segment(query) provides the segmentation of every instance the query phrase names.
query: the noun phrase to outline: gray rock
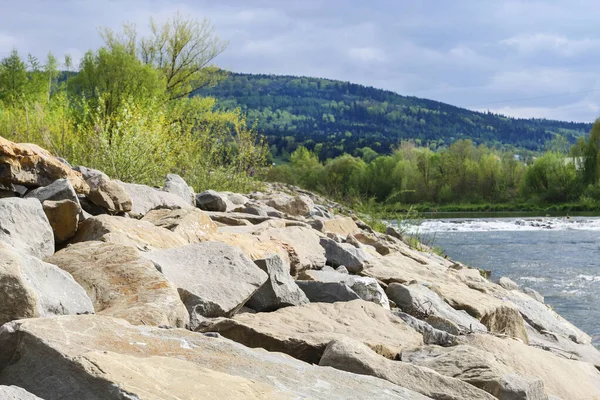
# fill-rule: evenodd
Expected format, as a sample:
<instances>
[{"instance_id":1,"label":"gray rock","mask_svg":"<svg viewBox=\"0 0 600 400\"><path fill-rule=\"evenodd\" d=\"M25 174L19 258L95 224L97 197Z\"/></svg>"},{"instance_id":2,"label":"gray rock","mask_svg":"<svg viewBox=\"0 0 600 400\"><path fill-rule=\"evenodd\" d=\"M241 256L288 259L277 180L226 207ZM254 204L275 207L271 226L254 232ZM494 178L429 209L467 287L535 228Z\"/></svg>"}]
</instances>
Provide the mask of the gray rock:
<instances>
[{"instance_id":1,"label":"gray rock","mask_svg":"<svg viewBox=\"0 0 600 400\"><path fill-rule=\"evenodd\" d=\"M30 190L25 186L17 184L13 184L14 190L18 197L24 197L27 193Z\"/></svg>"},{"instance_id":2,"label":"gray rock","mask_svg":"<svg viewBox=\"0 0 600 400\"><path fill-rule=\"evenodd\" d=\"M570 339L575 342L583 344L591 342L591 337L570 323L545 305L525 294L518 291L507 291L503 298L503 300L512 302L518 309L522 315L525 321L538 331L549 331Z\"/></svg>"},{"instance_id":3,"label":"gray rock","mask_svg":"<svg viewBox=\"0 0 600 400\"><path fill-rule=\"evenodd\" d=\"M393 301L404 311L420 319L426 319L430 316L435 316L446 320L458 327L458 332L453 329L447 329L448 332L454 334L471 330L487 331L487 328L476 319L464 312L455 310L449 305L437 294L421 284L404 285L396 283L392 283L387 288L386 293L389 299ZM435 327L439 329L449 325L440 324L438 319Z\"/></svg>"},{"instance_id":4,"label":"gray rock","mask_svg":"<svg viewBox=\"0 0 600 400\"><path fill-rule=\"evenodd\" d=\"M332 341L328 344L319 363L320 366L327 366L356 374L374 376L422 394L436 400L462 400L467 399L494 400L495 397L463 381L442 375L430 369L416 366L400 361L393 361L380 356L361 342L347 338L341 338Z\"/></svg>"},{"instance_id":5,"label":"gray rock","mask_svg":"<svg viewBox=\"0 0 600 400\"><path fill-rule=\"evenodd\" d=\"M520 290L520 288L518 284L509 278L507 277L502 277L500 278L499 278L497 284L508 290Z\"/></svg>"},{"instance_id":6,"label":"gray rock","mask_svg":"<svg viewBox=\"0 0 600 400\"><path fill-rule=\"evenodd\" d=\"M129 214L135 218L141 218L150 211L156 209L175 209L188 208L192 206L181 198L179 196L149 187L145 185L133 184L117 181L125 190L132 200L132 208Z\"/></svg>"},{"instance_id":7,"label":"gray rock","mask_svg":"<svg viewBox=\"0 0 600 400\"><path fill-rule=\"evenodd\" d=\"M509 374L502 377L496 389L491 392L497 399L518 400L548 400L542 379L531 377L527 377L515 374Z\"/></svg>"},{"instance_id":8,"label":"gray rock","mask_svg":"<svg viewBox=\"0 0 600 400\"><path fill-rule=\"evenodd\" d=\"M444 347L457 345L458 340L456 336L445 331L440 330L433 327L428 323L403 312L397 310L392 312L416 331L423 335L423 341L425 344L442 346Z\"/></svg>"},{"instance_id":9,"label":"gray rock","mask_svg":"<svg viewBox=\"0 0 600 400\"><path fill-rule=\"evenodd\" d=\"M112 400L135 399L196 399L201 398L246 400L255 399L303 399L326 400L359 399L424 400L428 398L378 378L352 374L334 369L315 366L293 359L286 355L251 349L227 339L207 336L181 329L164 329L147 326L132 326L123 320L109 317L84 316L34 319L15 322L0 328L0 384L16 384L49 400L58 399ZM19 357L12 357L18 351Z\"/></svg>"},{"instance_id":10,"label":"gray rock","mask_svg":"<svg viewBox=\"0 0 600 400\"><path fill-rule=\"evenodd\" d=\"M193 330L199 324L203 317L210 317L231 316L246 303L255 292L266 282L268 275L257 266L239 249L220 242L203 242L178 248L147 253L144 256L153 261L159 270L178 288L181 298L190 314L190 326Z\"/></svg>"},{"instance_id":11,"label":"gray rock","mask_svg":"<svg viewBox=\"0 0 600 400\"><path fill-rule=\"evenodd\" d=\"M37 198L42 203L47 200L59 201L62 200L70 200L76 203L80 207L77 195L71 183L66 179L58 179L48 186L42 187L29 191L25 196L25 198Z\"/></svg>"},{"instance_id":12,"label":"gray rock","mask_svg":"<svg viewBox=\"0 0 600 400\"><path fill-rule=\"evenodd\" d=\"M0 400L44 400L34 395L19 387L15 386L4 386L0 385Z\"/></svg>"},{"instance_id":13,"label":"gray rock","mask_svg":"<svg viewBox=\"0 0 600 400\"><path fill-rule=\"evenodd\" d=\"M5 184L0 183L0 198L4 198L15 197L18 195L15 193L15 189L14 185L9 183Z\"/></svg>"},{"instance_id":14,"label":"gray rock","mask_svg":"<svg viewBox=\"0 0 600 400\"><path fill-rule=\"evenodd\" d=\"M56 266L42 261L35 257L20 253L10 246L0 242L0 281L2 285L0 292L0 325L16 319L43 317L90 312L94 313L94 309L91 301L83 288L77 284L71 275Z\"/></svg>"},{"instance_id":15,"label":"gray rock","mask_svg":"<svg viewBox=\"0 0 600 400\"><path fill-rule=\"evenodd\" d=\"M188 185L183 178L176 174L168 174L165 181L163 189L165 191L176 195L180 197L192 206L195 206L196 204L195 194L193 188Z\"/></svg>"},{"instance_id":16,"label":"gray rock","mask_svg":"<svg viewBox=\"0 0 600 400\"><path fill-rule=\"evenodd\" d=\"M540 293L535 290L531 288L526 287L522 289L523 293L527 294L528 295L539 302L543 304L545 303L545 299L544 298Z\"/></svg>"},{"instance_id":17,"label":"gray rock","mask_svg":"<svg viewBox=\"0 0 600 400\"><path fill-rule=\"evenodd\" d=\"M222 223L226 225L235 226L241 226L251 224L258 224L273 219L270 217L260 216L253 214L242 213L234 212L224 212L206 211L206 213L213 221Z\"/></svg>"},{"instance_id":18,"label":"gray rock","mask_svg":"<svg viewBox=\"0 0 600 400\"><path fill-rule=\"evenodd\" d=\"M226 198L219 193L215 191L211 190L207 190L196 195L196 206L201 209L206 211L225 212L227 211L227 203Z\"/></svg>"},{"instance_id":19,"label":"gray rock","mask_svg":"<svg viewBox=\"0 0 600 400\"><path fill-rule=\"evenodd\" d=\"M325 256L328 263L335 267L343 265L352 273L358 273L363 270L369 256L363 251L349 244L344 244L336 243L335 241L328 238L320 238L320 244L325 251Z\"/></svg>"},{"instance_id":20,"label":"gray rock","mask_svg":"<svg viewBox=\"0 0 600 400\"><path fill-rule=\"evenodd\" d=\"M53 254L55 246L54 235L48 219L43 210L42 205L37 199L5 198L7 199L0 199L0 242L6 242L17 250L26 254L29 254L42 259Z\"/></svg>"},{"instance_id":21,"label":"gray rock","mask_svg":"<svg viewBox=\"0 0 600 400\"><path fill-rule=\"evenodd\" d=\"M344 274L349 274L349 273L348 269L344 266L343 265L338 267L335 270L336 272Z\"/></svg>"},{"instance_id":22,"label":"gray rock","mask_svg":"<svg viewBox=\"0 0 600 400\"><path fill-rule=\"evenodd\" d=\"M325 303L346 302L359 299L361 298L349 287L345 284L340 282L330 282L308 281L303 281L299 280L295 282L305 294L311 303Z\"/></svg>"},{"instance_id":23,"label":"gray rock","mask_svg":"<svg viewBox=\"0 0 600 400\"><path fill-rule=\"evenodd\" d=\"M390 309L389 301L387 296L385 292L382 288L378 283L376 279L369 277L353 277L354 282L350 288L361 298L366 301L373 302L380 305L384 308L388 310Z\"/></svg>"},{"instance_id":24,"label":"gray rock","mask_svg":"<svg viewBox=\"0 0 600 400\"><path fill-rule=\"evenodd\" d=\"M98 176L102 176L109 180L110 179L106 174L99 170L85 167L86 166L77 166L73 168L74 170L80 172L84 180L86 181L91 178Z\"/></svg>"},{"instance_id":25,"label":"gray rock","mask_svg":"<svg viewBox=\"0 0 600 400\"><path fill-rule=\"evenodd\" d=\"M255 260L255 263L259 268L267 273L269 277L267 281L250 299L245 305L257 311L262 312L274 311L280 308L305 304L309 302L307 297L294 281L289 272L289 268L277 254L273 256L265 259Z\"/></svg>"}]
</instances>

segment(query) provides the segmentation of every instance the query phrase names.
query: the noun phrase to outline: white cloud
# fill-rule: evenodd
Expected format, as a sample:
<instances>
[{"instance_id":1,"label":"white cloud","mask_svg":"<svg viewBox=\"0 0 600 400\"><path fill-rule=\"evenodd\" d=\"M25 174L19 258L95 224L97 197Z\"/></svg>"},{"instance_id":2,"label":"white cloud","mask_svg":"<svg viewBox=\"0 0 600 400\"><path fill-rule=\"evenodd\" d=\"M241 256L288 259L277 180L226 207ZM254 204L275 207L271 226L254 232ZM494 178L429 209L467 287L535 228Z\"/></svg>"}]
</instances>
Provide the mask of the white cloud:
<instances>
[{"instance_id":1,"label":"white cloud","mask_svg":"<svg viewBox=\"0 0 600 400\"><path fill-rule=\"evenodd\" d=\"M362 62L382 62L386 60L385 53L381 49L373 47L356 47L348 49L348 55L352 58Z\"/></svg>"},{"instance_id":2,"label":"white cloud","mask_svg":"<svg viewBox=\"0 0 600 400\"><path fill-rule=\"evenodd\" d=\"M571 39L563 35L555 34L538 33L528 34L530 33L517 35L501 41L503 45L511 47L522 53L528 54L543 51L551 51L557 54L568 57L600 49L600 39L585 37L578 39Z\"/></svg>"}]
</instances>

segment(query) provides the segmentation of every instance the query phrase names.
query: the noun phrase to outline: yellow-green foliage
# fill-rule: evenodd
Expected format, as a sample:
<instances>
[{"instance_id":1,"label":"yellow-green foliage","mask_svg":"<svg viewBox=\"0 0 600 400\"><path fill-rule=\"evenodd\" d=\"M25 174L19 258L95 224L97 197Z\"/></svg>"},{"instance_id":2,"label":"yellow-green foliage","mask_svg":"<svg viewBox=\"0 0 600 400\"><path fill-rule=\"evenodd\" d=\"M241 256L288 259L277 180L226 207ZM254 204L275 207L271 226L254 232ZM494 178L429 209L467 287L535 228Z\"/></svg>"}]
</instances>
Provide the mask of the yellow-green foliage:
<instances>
[{"instance_id":1,"label":"yellow-green foliage","mask_svg":"<svg viewBox=\"0 0 600 400\"><path fill-rule=\"evenodd\" d=\"M169 55L174 58L173 65L184 69L190 63L189 76L196 78L185 81L186 72L171 77L167 63L158 65L154 59L137 56L135 36L123 36L122 40L115 34L108 35L106 46L94 52L88 52L83 59L77 75L69 76L58 86L54 59L50 56L44 69L30 60L25 79L11 90L0 91L0 134L11 141L36 143L76 165L83 165L102 170L111 177L125 181L161 185L166 173L179 173L198 191L207 189L247 191L253 189L256 184L252 176L264 168L269 149L253 126L248 126L241 110L217 111L215 99L183 96L181 94L199 84L197 78L215 70L205 64L222 50L222 43L212 37L194 38L193 32L211 32L210 27L202 27L208 22L186 21L178 15L167 30L161 30L161 40L166 40L164 35L186 33L188 42L170 51ZM15 52L0 64L0 82L9 81L17 74L22 79L24 64ZM191 48L203 41L216 47L200 55ZM213 82L209 77L202 82ZM126 34L133 32L127 27Z\"/></svg>"}]
</instances>

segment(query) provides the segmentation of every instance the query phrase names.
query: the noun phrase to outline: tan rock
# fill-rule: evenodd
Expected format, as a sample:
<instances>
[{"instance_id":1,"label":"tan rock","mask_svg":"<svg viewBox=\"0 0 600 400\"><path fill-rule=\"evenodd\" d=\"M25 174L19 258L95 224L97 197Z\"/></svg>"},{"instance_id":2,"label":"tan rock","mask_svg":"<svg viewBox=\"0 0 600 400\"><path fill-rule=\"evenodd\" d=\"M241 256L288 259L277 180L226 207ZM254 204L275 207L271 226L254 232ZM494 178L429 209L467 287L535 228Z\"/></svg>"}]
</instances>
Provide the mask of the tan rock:
<instances>
[{"instance_id":1,"label":"tan rock","mask_svg":"<svg viewBox=\"0 0 600 400\"><path fill-rule=\"evenodd\" d=\"M91 202L105 209L110 213L120 213L132 211L132 200L130 196L122 186L116 181L109 179L105 174L96 174L88 178L86 181L90 187L90 191L87 197Z\"/></svg>"},{"instance_id":2,"label":"tan rock","mask_svg":"<svg viewBox=\"0 0 600 400\"><path fill-rule=\"evenodd\" d=\"M287 246L278 240L267 237L257 235L237 233L218 232L207 236L203 239L210 241L219 241L240 249L249 257L253 260L258 260L267 258L272 255L279 255L285 263L289 265L290 261Z\"/></svg>"},{"instance_id":3,"label":"tan rock","mask_svg":"<svg viewBox=\"0 0 600 400\"><path fill-rule=\"evenodd\" d=\"M182 237L190 243L194 243L206 240L206 237L217 232L217 226L206 213L196 208L189 208L187 209L174 209L176 210L162 209L152 210L142 218L142 221L148 221L159 227L168 229Z\"/></svg>"},{"instance_id":4,"label":"tan rock","mask_svg":"<svg viewBox=\"0 0 600 400\"><path fill-rule=\"evenodd\" d=\"M94 303L94 308L97 313L124 319L135 325L145 324L156 326L162 325L184 327L189 323L189 315L180 298L176 287L172 284L159 272L151 261L140 257L138 250L133 247L112 243L93 241L73 244L50 257L47 261L56 265L71 274L74 278L86 291Z\"/></svg>"},{"instance_id":5,"label":"tan rock","mask_svg":"<svg viewBox=\"0 0 600 400\"><path fill-rule=\"evenodd\" d=\"M422 394L436 400L493 400L496 398L486 392L458 379L442 375L429 368L416 366L400 361L393 361L380 356L359 341L346 338L341 338L332 341L328 344L318 365L327 366L357 374L374 376Z\"/></svg>"},{"instance_id":6,"label":"tan rock","mask_svg":"<svg viewBox=\"0 0 600 400\"><path fill-rule=\"evenodd\" d=\"M520 339L528 345L529 341L524 322L519 310L512 305L504 305L493 310L485 314L481 320L481 323L487 327L490 332L503 334Z\"/></svg>"},{"instance_id":7,"label":"tan rock","mask_svg":"<svg viewBox=\"0 0 600 400\"><path fill-rule=\"evenodd\" d=\"M493 296L471 288L450 272L446 267L432 262L424 263L418 262L413 258L397 253L393 253L387 256L376 258L371 260L372 267L365 270L364 274L375 278L385 283L408 283L414 281L425 284L445 300L449 305L458 310L465 310L471 315L478 319L504 305L506 303Z\"/></svg>"},{"instance_id":8,"label":"tan rock","mask_svg":"<svg viewBox=\"0 0 600 400\"><path fill-rule=\"evenodd\" d=\"M0 136L0 183L5 184L18 184L30 187L37 187L49 185L58 179L64 178L69 180L76 192L84 194L89 193L89 187L82 177L80 173L73 170L53 156L46 150L36 145L27 143L18 144L10 141Z\"/></svg>"},{"instance_id":9,"label":"tan rock","mask_svg":"<svg viewBox=\"0 0 600 400\"><path fill-rule=\"evenodd\" d=\"M61 243L74 236L77 230L79 222L79 216L81 212L80 206L71 200L54 201L48 200L43 203L43 209L53 230L55 241L57 243Z\"/></svg>"},{"instance_id":10,"label":"tan rock","mask_svg":"<svg viewBox=\"0 0 600 400\"><path fill-rule=\"evenodd\" d=\"M485 391L500 399L548 400L542 379L535 377L516 374L513 370L495 357L492 353L469 346L463 345L449 347L427 346L411 349L405 349L402 354L402 360L421 367L429 368L443 375L459 379Z\"/></svg>"},{"instance_id":11,"label":"tan rock","mask_svg":"<svg viewBox=\"0 0 600 400\"><path fill-rule=\"evenodd\" d=\"M77 234L71 239L71 243L90 241L98 241L109 242L132 246L142 251L147 251L172 248L184 246L189 243L183 238L167 229L156 226L149 222L108 215L101 215L86 219L79 227Z\"/></svg>"},{"instance_id":12,"label":"tan rock","mask_svg":"<svg viewBox=\"0 0 600 400\"><path fill-rule=\"evenodd\" d=\"M45 399L121 400L125 398L181 400L210 399L279 399L284 398L326 400L363 399L426 400L425 396L373 377L350 374L342 371L310 365L281 354L250 349L223 338L209 337L181 329L164 329L148 326L132 326L123 320L97 315L20 320L0 328L0 385L8 383L17 385Z\"/></svg>"},{"instance_id":13,"label":"tan rock","mask_svg":"<svg viewBox=\"0 0 600 400\"><path fill-rule=\"evenodd\" d=\"M262 231L259 235L266 238L273 239L284 244L288 252L291 268L291 273L295 276L307 269L319 269L326 264L325 251L320 244L321 235L315 229L300 227L287 227L285 228L275 228Z\"/></svg>"},{"instance_id":14,"label":"tan rock","mask_svg":"<svg viewBox=\"0 0 600 400\"><path fill-rule=\"evenodd\" d=\"M593 365L579 361L565 359L556 356L549 352L528 346L514 339L503 339L488 335L477 335L462 336L459 341L482 350L492 352L495 358L519 374L541 378L548 393L564 399L575 400L600 400L600 373Z\"/></svg>"},{"instance_id":15,"label":"tan rock","mask_svg":"<svg viewBox=\"0 0 600 400\"><path fill-rule=\"evenodd\" d=\"M279 211L286 213L293 216L302 216L308 214L314 207L314 203L308 196L302 195L291 196L281 193L272 195L266 202L266 205L274 208Z\"/></svg>"},{"instance_id":16,"label":"tan rock","mask_svg":"<svg viewBox=\"0 0 600 400\"><path fill-rule=\"evenodd\" d=\"M341 217L322 221L323 223L323 230L325 233L329 232L341 235L345 237L352 234L359 233L360 230L352 218L348 217Z\"/></svg>"},{"instance_id":17,"label":"tan rock","mask_svg":"<svg viewBox=\"0 0 600 400\"><path fill-rule=\"evenodd\" d=\"M348 302L328 303L312 303L307 305L284 308L271 313L239 314L230 319L219 319L214 324L201 328L205 331L216 331L229 338L250 347L262 347L269 351L283 352L301 360L312 363L318 363L327 344L332 340L342 337L349 337L359 340L381 355L394 359L403 348L422 344L422 336L411 328L402 320L375 303L358 300Z\"/></svg>"}]
</instances>

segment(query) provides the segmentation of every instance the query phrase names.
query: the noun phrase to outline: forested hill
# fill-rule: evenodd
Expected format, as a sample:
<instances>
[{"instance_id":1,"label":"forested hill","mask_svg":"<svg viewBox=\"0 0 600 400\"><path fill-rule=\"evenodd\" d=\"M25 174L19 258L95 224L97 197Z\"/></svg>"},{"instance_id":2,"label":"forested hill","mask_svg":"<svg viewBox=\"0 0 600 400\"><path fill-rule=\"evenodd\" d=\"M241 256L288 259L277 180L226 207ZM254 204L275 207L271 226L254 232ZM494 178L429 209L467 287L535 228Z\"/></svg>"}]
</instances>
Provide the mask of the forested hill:
<instances>
[{"instance_id":1,"label":"forested hill","mask_svg":"<svg viewBox=\"0 0 600 400\"><path fill-rule=\"evenodd\" d=\"M268 137L273 150L280 152L292 152L300 143L317 152L321 159L332 158L344 152L355 154L356 150L367 146L380 153L386 153L401 140L414 139L433 148L447 145L459 139L472 139L476 144L484 143L490 146L511 146L532 150L543 150L547 141L552 140L557 132L574 144L577 137L590 132L591 124L566 122L541 119L517 119L495 114L477 112L422 98L403 96L393 92L335 80L302 77L229 73L228 77L215 87L200 90L197 94L214 96L220 100L221 107L228 108L240 107L247 112L249 121L257 120L260 131Z\"/></svg>"}]
</instances>

